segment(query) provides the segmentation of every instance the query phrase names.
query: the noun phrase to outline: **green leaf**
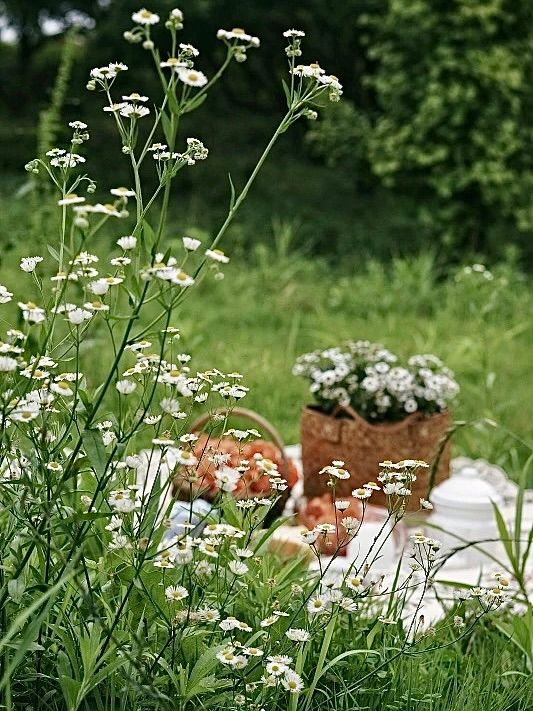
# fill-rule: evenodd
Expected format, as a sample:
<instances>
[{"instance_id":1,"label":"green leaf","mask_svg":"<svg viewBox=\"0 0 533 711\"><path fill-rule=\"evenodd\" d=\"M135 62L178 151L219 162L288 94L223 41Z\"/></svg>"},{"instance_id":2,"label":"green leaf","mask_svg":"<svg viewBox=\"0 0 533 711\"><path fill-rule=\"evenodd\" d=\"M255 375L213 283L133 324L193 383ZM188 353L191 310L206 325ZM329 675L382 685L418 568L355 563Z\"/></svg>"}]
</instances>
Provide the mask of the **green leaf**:
<instances>
[{"instance_id":1,"label":"green leaf","mask_svg":"<svg viewBox=\"0 0 533 711\"><path fill-rule=\"evenodd\" d=\"M152 252L154 244L155 244L156 236L155 232L148 222L145 220L142 227L143 243L148 253Z\"/></svg>"},{"instance_id":2,"label":"green leaf","mask_svg":"<svg viewBox=\"0 0 533 711\"><path fill-rule=\"evenodd\" d=\"M230 185L231 194L230 198L229 211L231 212L235 204L236 193L233 181L232 180L231 175L232 174L228 173L228 177Z\"/></svg>"},{"instance_id":3,"label":"green leaf","mask_svg":"<svg viewBox=\"0 0 533 711\"><path fill-rule=\"evenodd\" d=\"M9 580L7 586L9 595L14 602L18 604L21 600L25 589L25 581L20 577L18 578Z\"/></svg>"},{"instance_id":4,"label":"green leaf","mask_svg":"<svg viewBox=\"0 0 533 711\"><path fill-rule=\"evenodd\" d=\"M82 435L83 446L85 450L90 463L98 479L102 479L105 475L109 459L104 446L100 432L96 430L85 430Z\"/></svg>"},{"instance_id":5,"label":"green leaf","mask_svg":"<svg viewBox=\"0 0 533 711\"><path fill-rule=\"evenodd\" d=\"M272 536L278 528L287 523L289 519L286 517L280 517L265 531L259 540L254 546L254 550L256 553L260 552L266 543Z\"/></svg>"},{"instance_id":6,"label":"green leaf","mask_svg":"<svg viewBox=\"0 0 533 711\"><path fill-rule=\"evenodd\" d=\"M200 107L207 98L207 93L205 93L191 100L182 108L181 113L185 114L191 112L196 109Z\"/></svg>"},{"instance_id":7,"label":"green leaf","mask_svg":"<svg viewBox=\"0 0 533 711\"><path fill-rule=\"evenodd\" d=\"M87 413L87 415L89 418L92 412L93 408L93 407L91 403L88 398L86 391L81 389L78 389L77 393Z\"/></svg>"},{"instance_id":8,"label":"green leaf","mask_svg":"<svg viewBox=\"0 0 533 711\"><path fill-rule=\"evenodd\" d=\"M282 84L287 103L287 107L290 108L291 104L291 99L290 90L286 82L282 78Z\"/></svg>"},{"instance_id":9,"label":"green leaf","mask_svg":"<svg viewBox=\"0 0 533 711\"><path fill-rule=\"evenodd\" d=\"M162 111L161 114L161 122L163 130L167 144L171 144L173 138L172 133L172 126L170 118L167 116L166 112Z\"/></svg>"},{"instance_id":10,"label":"green leaf","mask_svg":"<svg viewBox=\"0 0 533 711\"><path fill-rule=\"evenodd\" d=\"M533 461L533 454L531 454L524 466L521 473L517 498L515 505L514 538L515 557L520 561L521 551L521 535L524 497L524 493L526 488L528 475L530 466Z\"/></svg>"},{"instance_id":11,"label":"green leaf","mask_svg":"<svg viewBox=\"0 0 533 711\"><path fill-rule=\"evenodd\" d=\"M186 690L186 698L189 699L198 694L209 690L205 683L211 672L218 664L216 656L226 645L217 645L219 646L209 648L202 654L194 666L190 674Z\"/></svg>"},{"instance_id":12,"label":"green leaf","mask_svg":"<svg viewBox=\"0 0 533 711\"><path fill-rule=\"evenodd\" d=\"M56 249L54 249L51 245L47 245L47 249L50 254L54 260L58 263L60 262L60 258L59 254Z\"/></svg>"},{"instance_id":13,"label":"green leaf","mask_svg":"<svg viewBox=\"0 0 533 711\"><path fill-rule=\"evenodd\" d=\"M514 556L513 545L513 541L504 519L498 507L495 503L492 503L494 513L500 538L503 545L509 561L514 571L516 571L518 562Z\"/></svg>"},{"instance_id":14,"label":"green leaf","mask_svg":"<svg viewBox=\"0 0 533 711\"><path fill-rule=\"evenodd\" d=\"M67 711L75 711L78 706L78 693L80 689L81 683L73 678L66 676L60 676L59 679L60 684L67 706Z\"/></svg>"},{"instance_id":15,"label":"green leaf","mask_svg":"<svg viewBox=\"0 0 533 711\"><path fill-rule=\"evenodd\" d=\"M174 87L170 84L166 94L169 108L172 114L178 116L184 111L180 107L175 95ZM166 136L170 146L173 141Z\"/></svg>"}]
</instances>

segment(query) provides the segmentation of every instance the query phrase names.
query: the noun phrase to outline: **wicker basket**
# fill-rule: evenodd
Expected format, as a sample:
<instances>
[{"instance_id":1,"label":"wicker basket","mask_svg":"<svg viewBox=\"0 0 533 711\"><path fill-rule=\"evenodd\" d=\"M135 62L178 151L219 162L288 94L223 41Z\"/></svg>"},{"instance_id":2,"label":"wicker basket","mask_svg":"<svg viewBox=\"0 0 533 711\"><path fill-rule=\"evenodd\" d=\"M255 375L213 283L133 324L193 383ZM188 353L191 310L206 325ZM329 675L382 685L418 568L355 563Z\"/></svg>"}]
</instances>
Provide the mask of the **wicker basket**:
<instances>
[{"instance_id":1,"label":"wicker basket","mask_svg":"<svg viewBox=\"0 0 533 711\"><path fill-rule=\"evenodd\" d=\"M307 407L302 411L301 428L302 462L304 482L304 495L309 499L330 490L326 485L327 477L319 476L318 472L334 460L342 460L351 475L350 479L338 481L336 489L338 496L349 496L352 490L377 477L379 470L379 462L386 460L419 459L432 463L439 449L439 445L451 423L449 412L426 416L417 412L396 423L372 424L365 420L351 408L339 408L334 415L327 415L313 407ZM419 470L416 481L412 488L412 494L408 510L418 510L420 497L426 497L428 492L428 476L425 470ZM450 454L449 440L442 450L433 484L437 484L449 476ZM378 505L385 505L385 496L380 492L375 492L371 502Z\"/></svg>"},{"instance_id":2,"label":"wicker basket","mask_svg":"<svg viewBox=\"0 0 533 711\"><path fill-rule=\"evenodd\" d=\"M232 409L229 416L233 419L242 419L247 420L255 425L266 434L270 443L279 451L278 462L278 469L280 476L290 482L292 469L296 475L294 465L285 453L285 445L277 429L266 419L252 410L237 407ZM194 433L199 433L202 429L212 418L214 414L227 414L227 409L222 408L210 413L206 413L194 421L189 430ZM268 520L281 514L291 490L287 489L279 495L276 505L269 515ZM184 495L188 496L190 491L189 487L183 487L178 474L174 479L173 496L177 497ZM255 494L244 491L239 495L242 499ZM211 498L208 492L202 491L202 498ZM255 440L256 444L262 440ZM219 441L218 436L214 441Z\"/></svg>"}]
</instances>

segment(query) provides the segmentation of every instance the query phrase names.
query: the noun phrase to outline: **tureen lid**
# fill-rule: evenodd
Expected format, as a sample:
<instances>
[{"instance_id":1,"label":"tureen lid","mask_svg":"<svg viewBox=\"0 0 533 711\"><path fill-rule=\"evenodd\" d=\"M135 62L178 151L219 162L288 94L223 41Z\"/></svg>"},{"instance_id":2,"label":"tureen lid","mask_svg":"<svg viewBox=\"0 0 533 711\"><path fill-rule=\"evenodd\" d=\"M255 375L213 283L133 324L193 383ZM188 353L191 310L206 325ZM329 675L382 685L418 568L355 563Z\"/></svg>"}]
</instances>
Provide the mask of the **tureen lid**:
<instances>
[{"instance_id":1,"label":"tureen lid","mask_svg":"<svg viewBox=\"0 0 533 711\"><path fill-rule=\"evenodd\" d=\"M449 478L433 489L431 496L431 500L438 512L439 506L452 507L458 509L492 512L492 503L500 506L504 500L492 485L480 477L476 469L471 466L465 466L457 471Z\"/></svg>"}]
</instances>

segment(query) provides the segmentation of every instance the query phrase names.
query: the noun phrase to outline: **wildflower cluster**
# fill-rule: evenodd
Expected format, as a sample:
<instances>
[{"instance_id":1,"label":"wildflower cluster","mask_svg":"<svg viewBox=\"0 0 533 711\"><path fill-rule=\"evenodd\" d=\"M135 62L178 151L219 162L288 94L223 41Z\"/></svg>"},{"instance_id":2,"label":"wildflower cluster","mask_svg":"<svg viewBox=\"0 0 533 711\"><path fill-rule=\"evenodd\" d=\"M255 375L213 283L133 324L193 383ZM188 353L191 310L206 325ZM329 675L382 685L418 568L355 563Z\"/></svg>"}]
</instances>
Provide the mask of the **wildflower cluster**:
<instances>
[{"instance_id":1,"label":"wildflower cluster","mask_svg":"<svg viewBox=\"0 0 533 711\"><path fill-rule=\"evenodd\" d=\"M388 461L380 463L381 470L377 482L369 481L362 486L351 491L351 497L337 498L336 487L339 480L350 480L350 474L342 461L338 460L320 470L319 476L327 476L331 493L311 499L300 512L300 520L310 529L301 534L304 542L314 547L314 552L335 555L344 552L358 533L367 513L367 507L373 494L380 491L385 494L388 514L387 521L396 524L403 518L412 492L411 488L416 479L417 469L429 467L427 463L419 460L404 460L396 463ZM420 498L420 510L431 509L433 505L428 501Z\"/></svg>"},{"instance_id":2,"label":"wildflower cluster","mask_svg":"<svg viewBox=\"0 0 533 711\"><path fill-rule=\"evenodd\" d=\"M351 407L369 421L397 420L415 412L432 413L445 411L458 394L459 388L452 371L445 367L439 358L431 354L411 356L403 366L397 356L382 346L368 341L349 341L342 346L306 353L298 358L292 373L310 380L310 392L324 411L330 412L339 406Z\"/></svg>"},{"instance_id":3,"label":"wildflower cluster","mask_svg":"<svg viewBox=\"0 0 533 711\"><path fill-rule=\"evenodd\" d=\"M242 430L231 428L225 432L223 437L215 437L213 433L197 435L190 434L186 436L192 447L192 451L185 460L177 454L175 458L176 467L174 484L177 490L185 492L193 490L204 498L213 499L221 492L228 492L233 494L235 498L256 501L264 497L272 496L274 492L281 494L294 485L298 474L293 463L284 459L275 445L260 439L260 433L254 429ZM242 385L233 385L229 388L234 398L245 391Z\"/></svg>"},{"instance_id":4,"label":"wildflower cluster","mask_svg":"<svg viewBox=\"0 0 533 711\"><path fill-rule=\"evenodd\" d=\"M368 626L391 622L391 651L400 647L401 630L384 611L379 581L370 570L379 550L370 553L339 582L327 581L327 570L311 573L301 558L284 567L269 545L273 530L263 527L297 474L260 440L258 430L232 428L227 421L248 391L239 372L224 373L214 367L198 370L180 342L183 298L211 269L219 279L229 258L218 246L278 137L299 117L312 117L319 99L338 100L342 90L338 80L315 65L297 65L303 32L287 31L289 68L287 111L240 193L233 192L226 220L209 242L170 233L167 217L173 182L181 168L206 159L209 151L199 139L179 137L180 116L196 109L233 59L240 62L260 40L238 29L217 33L228 49L225 60L210 80L196 65L198 49L176 38L185 25L182 11L173 9L164 23L170 46L161 54L152 31L162 18L145 7L132 14L133 27L123 37L145 49L162 87L159 106L134 88L124 88L129 69L121 60L92 69L87 87L103 95L103 110L117 129L124 159L131 164L131 184L110 188L111 197L89 200L97 185L83 170L89 132L84 121L72 121L70 142L27 164L29 173L43 172L54 186L59 235L48 247L49 260L33 251L20 261L20 273L0 285L4 323L15 313L16 327L7 327L0 343L0 393L1 563L0 570L1 644L7 655L2 685L21 692L24 708L40 708L45 697L59 708L115 708L126 703L136 708L206 705L233 708L296 708L302 692L311 704L319 679L340 659L327 654L334 635L342 658L358 644L368 651ZM335 499L335 482L350 475L337 460L321 474L330 478L335 523L319 522L303 538L318 556L319 541L335 533L337 542L332 560L357 536L375 482L353 491L353 502ZM382 487L395 486L390 501L404 497L419 462L385 465ZM404 583L386 593L391 609L400 610L412 571ZM140 172L147 157L158 179L155 189L147 191ZM357 688L367 677L367 652L352 676ZM415 367L443 376L442 368L428 357ZM444 387L427 379L424 389L439 391L433 400L437 408ZM199 409L207 413L203 432L192 426ZM479 596L484 605L502 586L502 578L497 587ZM399 520L403 507L392 505L388 520ZM23 297L14 296L21 277Z\"/></svg>"},{"instance_id":5,"label":"wildflower cluster","mask_svg":"<svg viewBox=\"0 0 533 711\"><path fill-rule=\"evenodd\" d=\"M465 278L478 277L478 280L493 281L494 277L493 273L482 264L480 263L473 263L475 264L465 266L460 270L456 276L456 280L460 281Z\"/></svg>"},{"instance_id":6,"label":"wildflower cluster","mask_svg":"<svg viewBox=\"0 0 533 711\"><path fill-rule=\"evenodd\" d=\"M378 481L382 484L381 488L387 499L387 505L390 511L399 512L403 512L412 493L412 486L416 480L416 473L419 469L430 468L426 462L419 460L403 460L396 463L389 461L380 462L380 472L378 476ZM420 509L430 510L433 506L430 502L424 499L420 499Z\"/></svg>"}]
</instances>

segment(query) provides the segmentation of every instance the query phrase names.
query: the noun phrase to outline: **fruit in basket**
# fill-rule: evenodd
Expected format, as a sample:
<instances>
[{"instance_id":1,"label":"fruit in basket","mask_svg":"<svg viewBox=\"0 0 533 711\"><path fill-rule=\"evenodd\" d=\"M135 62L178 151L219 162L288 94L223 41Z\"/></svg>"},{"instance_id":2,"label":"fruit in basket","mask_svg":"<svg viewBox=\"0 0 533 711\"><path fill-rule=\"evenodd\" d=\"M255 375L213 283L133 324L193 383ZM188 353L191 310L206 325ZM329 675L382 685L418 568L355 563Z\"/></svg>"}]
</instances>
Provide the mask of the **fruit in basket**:
<instances>
[{"instance_id":1,"label":"fruit in basket","mask_svg":"<svg viewBox=\"0 0 533 711\"><path fill-rule=\"evenodd\" d=\"M298 515L299 522L310 530L321 524L329 524L337 528L335 532L320 535L315 544L322 554L332 554L336 549L340 539L346 538L346 531L340 522L345 516L360 520L362 515L362 506L360 501L353 497L349 497L342 499L343 504L340 509L335 506L331 493L326 493L321 496L316 496L307 501L300 509ZM346 554L346 548L342 548L339 552L342 556Z\"/></svg>"},{"instance_id":2,"label":"fruit in basket","mask_svg":"<svg viewBox=\"0 0 533 711\"><path fill-rule=\"evenodd\" d=\"M276 475L285 480L288 491L294 486L298 477L296 468L292 460L283 457L279 448L272 442L261 439L239 445L232 439L225 437L217 438L202 434L194 445L193 454L196 462L193 467L179 466L175 472L174 491L175 495L189 495L192 488L194 494L212 500L221 490L231 491L237 499L269 496L272 490L268 463L272 462L277 468Z\"/></svg>"}]
</instances>

